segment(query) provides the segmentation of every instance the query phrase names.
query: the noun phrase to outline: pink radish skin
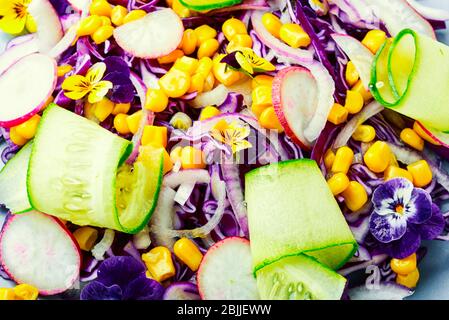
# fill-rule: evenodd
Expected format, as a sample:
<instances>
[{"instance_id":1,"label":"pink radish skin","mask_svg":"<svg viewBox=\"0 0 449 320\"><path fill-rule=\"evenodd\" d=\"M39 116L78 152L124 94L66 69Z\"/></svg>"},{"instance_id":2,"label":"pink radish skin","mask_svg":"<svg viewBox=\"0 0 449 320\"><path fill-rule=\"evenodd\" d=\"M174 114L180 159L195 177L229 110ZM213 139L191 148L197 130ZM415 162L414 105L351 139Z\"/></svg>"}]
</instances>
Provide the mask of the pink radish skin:
<instances>
[{"instance_id":1,"label":"pink radish skin","mask_svg":"<svg viewBox=\"0 0 449 320\"><path fill-rule=\"evenodd\" d=\"M81 253L78 245L74 237L61 221L56 218L38 212L34 211L22 214L10 216L3 227L0 236L0 259L2 267L9 276L17 283L26 283L37 287L41 295L53 295L63 292L72 287L78 278L81 264ZM68 277L60 273L69 271ZM50 283L54 281L59 276L58 283Z\"/></svg>"},{"instance_id":2,"label":"pink radish skin","mask_svg":"<svg viewBox=\"0 0 449 320\"><path fill-rule=\"evenodd\" d=\"M55 60L48 56L40 54L31 54L14 63L10 68L0 75L0 95L2 98L2 106L0 109L0 127L11 127L19 125L29 119L43 108L56 87L57 79L57 65Z\"/></svg>"},{"instance_id":3,"label":"pink radish skin","mask_svg":"<svg viewBox=\"0 0 449 320\"><path fill-rule=\"evenodd\" d=\"M416 121L420 128L436 142L442 146L446 148L449 148L449 134L447 134L440 132L435 131L426 127L421 123L418 121Z\"/></svg>"}]
</instances>

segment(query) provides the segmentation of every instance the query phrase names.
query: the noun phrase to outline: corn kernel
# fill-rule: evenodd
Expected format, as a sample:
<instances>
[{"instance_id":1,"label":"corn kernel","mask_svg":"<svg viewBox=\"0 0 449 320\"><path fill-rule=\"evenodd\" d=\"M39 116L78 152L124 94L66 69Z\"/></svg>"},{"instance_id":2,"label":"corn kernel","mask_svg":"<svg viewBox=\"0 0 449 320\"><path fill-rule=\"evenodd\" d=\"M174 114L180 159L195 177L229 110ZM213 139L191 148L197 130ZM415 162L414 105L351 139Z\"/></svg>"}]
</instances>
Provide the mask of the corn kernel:
<instances>
[{"instance_id":1,"label":"corn kernel","mask_svg":"<svg viewBox=\"0 0 449 320\"><path fill-rule=\"evenodd\" d=\"M424 148L424 141L414 130L409 128L406 128L401 131L400 136L401 140L410 146L417 150L422 151Z\"/></svg>"},{"instance_id":2,"label":"corn kernel","mask_svg":"<svg viewBox=\"0 0 449 320\"><path fill-rule=\"evenodd\" d=\"M90 8L90 14L93 15L103 16L110 17L112 10L112 6L105 0L94 0L91 5Z\"/></svg>"},{"instance_id":3,"label":"corn kernel","mask_svg":"<svg viewBox=\"0 0 449 320\"><path fill-rule=\"evenodd\" d=\"M251 109L251 110L256 117L259 118L263 111L272 105L264 105L252 104Z\"/></svg>"},{"instance_id":4,"label":"corn kernel","mask_svg":"<svg viewBox=\"0 0 449 320\"><path fill-rule=\"evenodd\" d=\"M206 106L201 112L199 120L201 121L204 120L214 117L220 114L221 113L219 109L217 107L213 106Z\"/></svg>"},{"instance_id":5,"label":"corn kernel","mask_svg":"<svg viewBox=\"0 0 449 320\"><path fill-rule=\"evenodd\" d=\"M217 34L217 31L213 28L207 25L202 25L198 27L194 30L194 31L197 36L198 41L198 45L201 46L205 41L216 38Z\"/></svg>"},{"instance_id":6,"label":"corn kernel","mask_svg":"<svg viewBox=\"0 0 449 320\"><path fill-rule=\"evenodd\" d=\"M123 24L125 24L133 21L138 20L146 16L147 15L146 11L142 10L132 10L125 16L123 20Z\"/></svg>"},{"instance_id":7,"label":"corn kernel","mask_svg":"<svg viewBox=\"0 0 449 320\"><path fill-rule=\"evenodd\" d=\"M278 17L271 13L267 12L262 17L262 22L264 26L270 34L277 38L280 38L280 30L282 26L282 23Z\"/></svg>"},{"instance_id":8,"label":"corn kernel","mask_svg":"<svg viewBox=\"0 0 449 320\"><path fill-rule=\"evenodd\" d=\"M18 135L17 128L18 127L12 127L10 130L10 139L14 144L18 146L22 146L27 143L28 140L19 134Z\"/></svg>"},{"instance_id":9,"label":"corn kernel","mask_svg":"<svg viewBox=\"0 0 449 320\"><path fill-rule=\"evenodd\" d=\"M160 64L168 64L173 63L180 58L184 56L184 52L182 50L178 49L177 49L166 55L157 59Z\"/></svg>"},{"instance_id":10,"label":"corn kernel","mask_svg":"<svg viewBox=\"0 0 449 320\"><path fill-rule=\"evenodd\" d=\"M108 117L109 117L114 109L115 104L110 100L107 98L103 98L100 102L96 103L94 113L96 118L101 122L103 122Z\"/></svg>"},{"instance_id":11,"label":"corn kernel","mask_svg":"<svg viewBox=\"0 0 449 320\"><path fill-rule=\"evenodd\" d=\"M432 181L433 175L430 167L426 160L421 160L407 166L407 170L412 174L413 178L413 184L417 187L422 187L426 186Z\"/></svg>"},{"instance_id":12,"label":"corn kernel","mask_svg":"<svg viewBox=\"0 0 449 320\"><path fill-rule=\"evenodd\" d=\"M216 80L213 72L210 72L207 76L204 83L203 92L207 92L213 89L215 85Z\"/></svg>"},{"instance_id":13,"label":"corn kernel","mask_svg":"<svg viewBox=\"0 0 449 320\"><path fill-rule=\"evenodd\" d=\"M111 22L116 26L121 26L125 17L128 13L128 10L124 7L120 5L118 5L114 7L111 12Z\"/></svg>"},{"instance_id":14,"label":"corn kernel","mask_svg":"<svg viewBox=\"0 0 449 320\"><path fill-rule=\"evenodd\" d=\"M401 259L397 259L393 258L390 263L391 268L395 273L403 275L406 275L413 272L417 267L417 258L415 253L413 253L413 254L405 258Z\"/></svg>"},{"instance_id":15,"label":"corn kernel","mask_svg":"<svg viewBox=\"0 0 449 320\"><path fill-rule=\"evenodd\" d=\"M422 128L418 123L419 122L415 121L413 126L413 130L423 139L428 142L434 145L440 145L440 143L434 139L425 131Z\"/></svg>"},{"instance_id":16,"label":"corn kernel","mask_svg":"<svg viewBox=\"0 0 449 320\"><path fill-rule=\"evenodd\" d=\"M404 178L410 181L411 182L413 182L413 177L410 172L406 170L394 165L391 165L385 170L384 175L384 180L387 181L391 179L398 178Z\"/></svg>"},{"instance_id":17,"label":"corn kernel","mask_svg":"<svg viewBox=\"0 0 449 320\"><path fill-rule=\"evenodd\" d=\"M98 238L98 231L95 229L91 227L87 226L76 229L73 233L73 237L74 236L81 250L88 251L92 249L96 242Z\"/></svg>"},{"instance_id":18,"label":"corn kernel","mask_svg":"<svg viewBox=\"0 0 449 320\"><path fill-rule=\"evenodd\" d=\"M363 40L362 39L362 44L366 47L374 54L378 51L385 41L386 41L387 37L385 32L381 30L370 30L365 36Z\"/></svg>"},{"instance_id":19,"label":"corn kernel","mask_svg":"<svg viewBox=\"0 0 449 320\"><path fill-rule=\"evenodd\" d=\"M248 35L246 34L239 34L234 36L227 46L226 49L227 52L230 53L238 49L239 48L252 48L253 44L252 38Z\"/></svg>"},{"instance_id":20,"label":"corn kernel","mask_svg":"<svg viewBox=\"0 0 449 320\"><path fill-rule=\"evenodd\" d=\"M368 143L374 140L376 136L376 133L375 128L369 125L359 125L356 129L352 136L353 139L361 142Z\"/></svg>"},{"instance_id":21,"label":"corn kernel","mask_svg":"<svg viewBox=\"0 0 449 320\"><path fill-rule=\"evenodd\" d=\"M364 156L364 161L368 168L372 171L376 173L380 173L386 170L390 163L391 156L391 152L388 144L382 141L376 141L373 145L369 147Z\"/></svg>"},{"instance_id":22,"label":"corn kernel","mask_svg":"<svg viewBox=\"0 0 449 320\"><path fill-rule=\"evenodd\" d=\"M113 115L117 115L121 113L125 113L124 114L128 113L131 107L131 104L129 103L116 103L112 112Z\"/></svg>"},{"instance_id":23,"label":"corn kernel","mask_svg":"<svg viewBox=\"0 0 449 320\"><path fill-rule=\"evenodd\" d=\"M361 80L359 80L352 88L351 90L357 92L362 95L363 98L365 102L366 102L372 99L372 95L370 91L365 89Z\"/></svg>"},{"instance_id":24,"label":"corn kernel","mask_svg":"<svg viewBox=\"0 0 449 320\"><path fill-rule=\"evenodd\" d=\"M148 125L144 127L144 129L142 137L142 146L151 145L157 148L166 148L167 144L167 128L162 126L156 126Z\"/></svg>"},{"instance_id":25,"label":"corn kernel","mask_svg":"<svg viewBox=\"0 0 449 320\"><path fill-rule=\"evenodd\" d=\"M176 112L178 113L174 114L170 121L170 124L173 128L181 130L186 130L192 126L192 119L186 114L182 112Z\"/></svg>"},{"instance_id":26,"label":"corn kernel","mask_svg":"<svg viewBox=\"0 0 449 320\"><path fill-rule=\"evenodd\" d=\"M202 151L202 150L195 148L191 146L187 146L182 149L181 154L181 165L183 169L204 169L206 166L204 159L204 155Z\"/></svg>"},{"instance_id":27,"label":"corn kernel","mask_svg":"<svg viewBox=\"0 0 449 320\"><path fill-rule=\"evenodd\" d=\"M169 99L167 95L163 90L159 89L154 89L150 88L147 92L146 97L146 101L145 108L154 112L162 112L167 108L169 101Z\"/></svg>"},{"instance_id":28,"label":"corn kernel","mask_svg":"<svg viewBox=\"0 0 449 320\"><path fill-rule=\"evenodd\" d=\"M181 18L186 18L190 17L191 13L189 9L187 7L183 6L179 0L173 0L172 10Z\"/></svg>"},{"instance_id":29,"label":"corn kernel","mask_svg":"<svg viewBox=\"0 0 449 320\"><path fill-rule=\"evenodd\" d=\"M268 107L260 114L259 121L260 125L265 129L276 130L279 132L283 132L283 128L275 112L274 107Z\"/></svg>"},{"instance_id":30,"label":"corn kernel","mask_svg":"<svg viewBox=\"0 0 449 320\"><path fill-rule=\"evenodd\" d=\"M416 287L420 277L418 269L415 269L414 271L406 275L404 275L398 274L396 278L396 283L397 283L406 287L410 288L414 288Z\"/></svg>"},{"instance_id":31,"label":"corn kernel","mask_svg":"<svg viewBox=\"0 0 449 320\"><path fill-rule=\"evenodd\" d=\"M28 140L34 138L41 118L40 116L36 114L28 120L24 122L17 126L16 125L17 134Z\"/></svg>"},{"instance_id":32,"label":"corn kernel","mask_svg":"<svg viewBox=\"0 0 449 320\"><path fill-rule=\"evenodd\" d=\"M265 86L257 86L252 92L252 105L263 108L261 107L268 107L272 105L273 104L272 97L272 91L271 87Z\"/></svg>"},{"instance_id":33,"label":"corn kernel","mask_svg":"<svg viewBox=\"0 0 449 320\"><path fill-rule=\"evenodd\" d=\"M217 51L219 47L219 43L218 40L214 39L208 39L201 43L197 53L198 59L200 59L204 57L212 57Z\"/></svg>"},{"instance_id":34,"label":"corn kernel","mask_svg":"<svg viewBox=\"0 0 449 320\"><path fill-rule=\"evenodd\" d=\"M38 298L39 292L37 288L31 285L27 284L20 284L15 287L14 288L15 300L35 300Z\"/></svg>"},{"instance_id":35,"label":"corn kernel","mask_svg":"<svg viewBox=\"0 0 449 320\"><path fill-rule=\"evenodd\" d=\"M31 15L27 15L25 26L25 27L29 33L33 33L37 32L37 25L35 20Z\"/></svg>"},{"instance_id":36,"label":"corn kernel","mask_svg":"<svg viewBox=\"0 0 449 320\"><path fill-rule=\"evenodd\" d=\"M16 296L15 297L14 289L12 288L0 288L0 300L15 300Z\"/></svg>"},{"instance_id":37,"label":"corn kernel","mask_svg":"<svg viewBox=\"0 0 449 320\"><path fill-rule=\"evenodd\" d=\"M168 153L166 149L164 149L163 156L163 173L164 175L172 170L174 166L169 154Z\"/></svg>"},{"instance_id":38,"label":"corn kernel","mask_svg":"<svg viewBox=\"0 0 449 320\"><path fill-rule=\"evenodd\" d=\"M252 89L254 90L256 87L261 86L266 86L271 88L274 80L274 77L266 75L256 75L252 80Z\"/></svg>"},{"instance_id":39,"label":"corn kernel","mask_svg":"<svg viewBox=\"0 0 449 320\"><path fill-rule=\"evenodd\" d=\"M159 84L160 86L167 96L171 98L178 98L182 96L187 93L188 89L190 88L191 78L188 74L182 71L176 69L172 69L159 79Z\"/></svg>"},{"instance_id":40,"label":"corn kernel","mask_svg":"<svg viewBox=\"0 0 449 320\"><path fill-rule=\"evenodd\" d=\"M235 18L232 18L227 20L223 23L222 28L223 33L229 42L233 39L235 35L242 34L247 34L247 29L245 24L240 20Z\"/></svg>"},{"instance_id":41,"label":"corn kernel","mask_svg":"<svg viewBox=\"0 0 449 320\"><path fill-rule=\"evenodd\" d=\"M102 26L102 21L99 15L91 15L84 19L80 22L77 31L77 35L80 36L86 36L91 35Z\"/></svg>"},{"instance_id":42,"label":"corn kernel","mask_svg":"<svg viewBox=\"0 0 449 320\"><path fill-rule=\"evenodd\" d=\"M103 16L101 16L102 26L111 26L112 24L112 23L109 17Z\"/></svg>"},{"instance_id":43,"label":"corn kernel","mask_svg":"<svg viewBox=\"0 0 449 320\"><path fill-rule=\"evenodd\" d=\"M199 64L199 60L197 59L186 56L184 56L176 60L175 65L174 63L173 68L183 71L189 74L190 75L194 74L197 69Z\"/></svg>"},{"instance_id":44,"label":"corn kernel","mask_svg":"<svg viewBox=\"0 0 449 320\"><path fill-rule=\"evenodd\" d=\"M179 48L182 49L185 54L188 55L192 54L196 49L198 41L196 33L192 29L188 29L184 31L183 37Z\"/></svg>"},{"instance_id":45,"label":"corn kernel","mask_svg":"<svg viewBox=\"0 0 449 320\"><path fill-rule=\"evenodd\" d=\"M196 92L198 93L202 93L204 89L205 80L204 75L196 73L198 74L194 74L191 78L191 83L188 93Z\"/></svg>"},{"instance_id":46,"label":"corn kernel","mask_svg":"<svg viewBox=\"0 0 449 320\"><path fill-rule=\"evenodd\" d=\"M346 122L348 115L348 111L345 107L335 102L328 116L328 121L336 125Z\"/></svg>"},{"instance_id":47,"label":"corn kernel","mask_svg":"<svg viewBox=\"0 0 449 320\"><path fill-rule=\"evenodd\" d=\"M331 171L334 173L339 173L339 172L347 174L352 163L354 155L354 153L352 149L346 146L343 146L338 149L335 155L335 158L332 165Z\"/></svg>"},{"instance_id":48,"label":"corn kernel","mask_svg":"<svg viewBox=\"0 0 449 320\"><path fill-rule=\"evenodd\" d=\"M59 65L57 69L57 75L58 77L62 77L66 75L68 73L73 70L73 67L70 65Z\"/></svg>"},{"instance_id":49,"label":"corn kernel","mask_svg":"<svg viewBox=\"0 0 449 320\"><path fill-rule=\"evenodd\" d=\"M198 63L198 66L195 73L197 74L201 74L205 79L211 73L213 66L213 62L211 58L209 57L204 57L200 59Z\"/></svg>"},{"instance_id":50,"label":"corn kernel","mask_svg":"<svg viewBox=\"0 0 449 320\"><path fill-rule=\"evenodd\" d=\"M99 44L103 43L107 40L113 35L114 27L113 27L109 25L104 25L106 26L102 26L95 31L91 36L92 40L97 44Z\"/></svg>"},{"instance_id":51,"label":"corn kernel","mask_svg":"<svg viewBox=\"0 0 449 320\"><path fill-rule=\"evenodd\" d=\"M132 134L133 134L137 133L140 123L142 116L142 110L139 110L131 115L127 116L126 121L129 129Z\"/></svg>"},{"instance_id":52,"label":"corn kernel","mask_svg":"<svg viewBox=\"0 0 449 320\"><path fill-rule=\"evenodd\" d=\"M356 84L359 79L359 74L355 67L355 66L352 61L349 61L346 67L345 76L346 81L349 86L351 87Z\"/></svg>"},{"instance_id":53,"label":"corn kernel","mask_svg":"<svg viewBox=\"0 0 449 320\"><path fill-rule=\"evenodd\" d=\"M151 275L155 280L161 282L167 280L175 275L175 268L172 260L171 253L166 247L159 246L154 248L147 253L142 255L142 259Z\"/></svg>"},{"instance_id":54,"label":"corn kernel","mask_svg":"<svg viewBox=\"0 0 449 320\"><path fill-rule=\"evenodd\" d=\"M349 185L349 179L345 173L340 172L333 175L327 182L330 189L334 196L339 194L343 192Z\"/></svg>"},{"instance_id":55,"label":"corn kernel","mask_svg":"<svg viewBox=\"0 0 449 320\"><path fill-rule=\"evenodd\" d=\"M95 121L97 120L95 116L95 110L96 104L92 104L86 101L84 105L84 115L87 119L92 120L96 119L95 120Z\"/></svg>"},{"instance_id":56,"label":"corn kernel","mask_svg":"<svg viewBox=\"0 0 449 320\"><path fill-rule=\"evenodd\" d=\"M287 44L291 47L294 48L306 47L310 45L311 40L308 34L304 31L300 25L292 23L287 23L282 26L280 30L280 38Z\"/></svg>"},{"instance_id":57,"label":"corn kernel","mask_svg":"<svg viewBox=\"0 0 449 320\"><path fill-rule=\"evenodd\" d=\"M121 114L117 114L114 118L114 123L113 121L114 127L118 133L123 135L128 134L131 132L128 125L127 120L128 115L123 113L119 113Z\"/></svg>"},{"instance_id":58,"label":"corn kernel","mask_svg":"<svg viewBox=\"0 0 449 320\"><path fill-rule=\"evenodd\" d=\"M173 148L170 153L170 158L173 163L180 162L181 162L182 156L182 149L184 149L180 146Z\"/></svg>"},{"instance_id":59,"label":"corn kernel","mask_svg":"<svg viewBox=\"0 0 449 320\"><path fill-rule=\"evenodd\" d=\"M335 159L335 153L331 150L333 149L328 149L324 155L323 160L324 160L324 164L326 168L328 171L331 170L333 164Z\"/></svg>"},{"instance_id":60,"label":"corn kernel","mask_svg":"<svg viewBox=\"0 0 449 320\"><path fill-rule=\"evenodd\" d=\"M180 238L174 245L173 250L176 256L193 271L197 271L201 262L203 255L196 245L192 240L185 238Z\"/></svg>"},{"instance_id":61,"label":"corn kernel","mask_svg":"<svg viewBox=\"0 0 449 320\"><path fill-rule=\"evenodd\" d=\"M368 197L366 191L363 186L359 183L355 181L351 181L348 186L342 193L346 206L352 211L356 211L360 209L365 205L368 200Z\"/></svg>"},{"instance_id":62,"label":"corn kernel","mask_svg":"<svg viewBox=\"0 0 449 320\"><path fill-rule=\"evenodd\" d=\"M355 114L359 112L360 112L364 105L364 99L362 95L358 92L356 91L348 90L345 102L345 106L344 106L348 111L351 114Z\"/></svg>"},{"instance_id":63,"label":"corn kernel","mask_svg":"<svg viewBox=\"0 0 449 320\"><path fill-rule=\"evenodd\" d=\"M228 87L232 85L241 80L243 75L239 72L229 68L228 69L226 64L219 61L225 56L221 54L216 56L213 60L213 73L215 78L221 83Z\"/></svg>"}]
</instances>

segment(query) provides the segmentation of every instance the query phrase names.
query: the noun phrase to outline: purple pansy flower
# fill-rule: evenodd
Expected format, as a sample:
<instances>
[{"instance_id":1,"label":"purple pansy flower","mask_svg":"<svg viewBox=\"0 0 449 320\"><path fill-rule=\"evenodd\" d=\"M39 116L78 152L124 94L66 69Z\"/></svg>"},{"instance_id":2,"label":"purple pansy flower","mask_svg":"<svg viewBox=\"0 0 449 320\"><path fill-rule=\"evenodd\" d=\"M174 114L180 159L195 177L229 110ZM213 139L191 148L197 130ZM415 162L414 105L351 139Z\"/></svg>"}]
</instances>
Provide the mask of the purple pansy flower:
<instances>
[{"instance_id":1,"label":"purple pansy flower","mask_svg":"<svg viewBox=\"0 0 449 320\"><path fill-rule=\"evenodd\" d=\"M430 240L440 235L444 228L445 222L439 208L433 203L430 195L424 190L419 188L415 188L409 180L401 178L397 178L388 181L379 186L373 193L372 201L374 206L374 210L370 218L370 231L376 240L382 243L381 249L394 258L402 259L414 253L419 247L422 240Z\"/></svg>"},{"instance_id":2,"label":"purple pansy flower","mask_svg":"<svg viewBox=\"0 0 449 320\"><path fill-rule=\"evenodd\" d=\"M129 103L133 101L134 97L134 87L130 79L130 70L128 65L122 58L116 56L112 56L105 58L103 62L106 64L106 71L103 79L112 82L113 88L108 92L108 97L112 102L117 103Z\"/></svg>"},{"instance_id":3,"label":"purple pansy flower","mask_svg":"<svg viewBox=\"0 0 449 320\"><path fill-rule=\"evenodd\" d=\"M98 274L97 279L91 282L83 288L80 296L81 300L157 300L161 298L164 292L163 286L156 281L146 277L144 265L132 257L122 256L115 256L105 260L98 269Z\"/></svg>"}]
</instances>

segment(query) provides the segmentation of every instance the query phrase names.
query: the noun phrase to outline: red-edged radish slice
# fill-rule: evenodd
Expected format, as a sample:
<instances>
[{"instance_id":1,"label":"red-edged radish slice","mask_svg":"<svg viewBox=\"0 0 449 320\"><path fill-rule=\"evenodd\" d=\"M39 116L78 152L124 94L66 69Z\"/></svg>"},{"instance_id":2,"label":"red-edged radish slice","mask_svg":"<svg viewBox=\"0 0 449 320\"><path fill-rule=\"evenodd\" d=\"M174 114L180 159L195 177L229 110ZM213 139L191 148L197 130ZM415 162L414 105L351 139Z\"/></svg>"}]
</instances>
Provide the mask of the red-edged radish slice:
<instances>
[{"instance_id":1,"label":"red-edged radish slice","mask_svg":"<svg viewBox=\"0 0 449 320\"><path fill-rule=\"evenodd\" d=\"M371 68L374 60L374 56L369 49L364 46L361 42L354 38L350 36L341 34L332 34L332 37L337 44L343 51L353 63L360 77L365 88L368 90L371 77Z\"/></svg>"},{"instance_id":2,"label":"red-edged radish slice","mask_svg":"<svg viewBox=\"0 0 449 320\"><path fill-rule=\"evenodd\" d=\"M72 287L78 278L81 262L81 257L76 241L62 223L55 218L34 211L27 213L10 216L3 227L0 237L0 259L2 267L15 282L29 284L37 287L41 295L52 295L63 292Z\"/></svg>"},{"instance_id":3,"label":"red-edged radish slice","mask_svg":"<svg viewBox=\"0 0 449 320\"><path fill-rule=\"evenodd\" d=\"M414 0L406 0L411 7L418 13L423 17L430 20L442 21L446 21L449 20L449 12L448 10L433 8L435 7L429 7L418 2Z\"/></svg>"},{"instance_id":4,"label":"red-edged radish slice","mask_svg":"<svg viewBox=\"0 0 449 320\"><path fill-rule=\"evenodd\" d=\"M259 295L256 280L252 272L252 260L249 241L247 239L238 237L231 237L218 242L208 250L201 263L197 276L198 286L201 298L205 300L259 300Z\"/></svg>"},{"instance_id":5,"label":"red-edged radish slice","mask_svg":"<svg viewBox=\"0 0 449 320\"><path fill-rule=\"evenodd\" d=\"M153 59L164 56L176 49L181 42L184 30L183 23L177 14L171 9L164 9L149 13L144 17L135 21L122 25L114 30L114 37L117 43L127 52L139 58Z\"/></svg>"},{"instance_id":6,"label":"red-edged radish slice","mask_svg":"<svg viewBox=\"0 0 449 320\"><path fill-rule=\"evenodd\" d=\"M63 28L58 15L51 3L47 0L33 0L28 7L28 11L35 21L37 26L37 36L39 41L39 45L40 51L46 53L58 43L62 38L64 34L63 32Z\"/></svg>"},{"instance_id":7,"label":"red-edged radish slice","mask_svg":"<svg viewBox=\"0 0 449 320\"><path fill-rule=\"evenodd\" d=\"M449 148L449 134L434 129L430 127L427 127L420 122L416 121L417 126L422 129L431 141L428 141L436 145L440 145Z\"/></svg>"},{"instance_id":8,"label":"red-edged radish slice","mask_svg":"<svg viewBox=\"0 0 449 320\"><path fill-rule=\"evenodd\" d=\"M32 37L23 42L14 45L5 51L0 55L0 74L4 73L8 68L18 61L24 57L34 53L38 52L39 48L39 43L36 37Z\"/></svg>"},{"instance_id":9,"label":"red-edged radish slice","mask_svg":"<svg viewBox=\"0 0 449 320\"><path fill-rule=\"evenodd\" d=\"M5 127L10 127L15 126L27 120L40 111L45 104L55 88L57 79L57 68L56 61L48 56L41 54L32 54L23 58L15 63L0 76L0 96L2 99L2 105L0 108L0 126Z\"/></svg>"},{"instance_id":10,"label":"red-edged radish slice","mask_svg":"<svg viewBox=\"0 0 449 320\"><path fill-rule=\"evenodd\" d=\"M91 1L92 0L67 0L74 9L78 11L82 11Z\"/></svg>"}]
</instances>

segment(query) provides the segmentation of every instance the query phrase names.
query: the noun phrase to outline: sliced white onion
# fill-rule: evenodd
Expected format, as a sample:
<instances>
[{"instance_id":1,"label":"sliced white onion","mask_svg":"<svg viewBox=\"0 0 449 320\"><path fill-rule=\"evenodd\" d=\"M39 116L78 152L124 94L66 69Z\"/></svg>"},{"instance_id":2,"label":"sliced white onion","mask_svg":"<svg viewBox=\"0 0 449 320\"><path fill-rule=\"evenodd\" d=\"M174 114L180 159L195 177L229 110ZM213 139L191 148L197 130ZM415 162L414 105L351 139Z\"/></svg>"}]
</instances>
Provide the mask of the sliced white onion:
<instances>
[{"instance_id":1,"label":"sliced white onion","mask_svg":"<svg viewBox=\"0 0 449 320\"><path fill-rule=\"evenodd\" d=\"M425 18L431 20L441 21L445 21L449 20L449 11L443 9L439 9L431 7L426 6L414 0L406 0L412 8Z\"/></svg>"},{"instance_id":2,"label":"sliced white onion","mask_svg":"<svg viewBox=\"0 0 449 320\"><path fill-rule=\"evenodd\" d=\"M114 231L110 229L106 229L102 238L101 241L96 244L91 251L92 254L95 259L100 260L104 260L104 256L106 252L110 249L113 243L115 237L115 233Z\"/></svg>"},{"instance_id":3,"label":"sliced white onion","mask_svg":"<svg viewBox=\"0 0 449 320\"><path fill-rule=\"evenodd\" d=\"M206 184L210 183L210 176L208 170L198 169L193 169L189 170L182 170L178 172L174 173L174 172L168 174L164 177L163 184L165 186L174 189L181 185L188 183L195 183Z\"/></svg>"},{"instance_id":4,"label":"sliced white onion","mask_svg":"<svg viewBox=\"0 0 449 320\"><path fill-rule=\"evenodd\" d=\"M188 182L180 185L177 191L174 199L176 203L180 204L182 206L186 203L193 191L195 187L195 183L193 182Z\"/></svg>"},{"instance_id":5,"label":"sliced white onion","mask_svg":"<svg viewBox=\"0 0 449 320\"><path fill-rule=\"evenodd\" d=\"M410 289L392 282L374 284L371 286L367 286L365 285L350 289L348 293L351 300L402 300L407 297L413 294L414 291Z\"/></svg>"},{"instance_id":6,"label":"sliced white onion","mask_svg":"<svg viewBox=\"0 0 449 320\"><path fill-rule=\"evenodd\" d=\"M378 265L384 261L388 258L388 255L384 254L379 255L375 256L372 259L366 262L362 263L349 267L340 270L337 272L343 276L346 276L350 274L359 270L363 270L372 265Z\"/></svg>"},{"instance_id":7,"label":"sliced white onion","mask_svg":"<svg viewBox=\"0 0 449 320\"><path fill-rule=\"evenodd\" d=\"M133 236L133 243L137 250L144 250L148 248L151 244L151 240L148 226L145 226L141 231Z\"/></svg>"},{"instance_id":8,"label":"sliced white onion","mask_svg":"<svg viewBox=\"0 0 449 320\"><path fill-rule=\"evenodd\" d=\"M173 238L162 233L155 233L154 230L159 228L160 229L172 229L174 225L175 209L175 202L174 200L176 193L173 189L165 186L162 186L159 196L157 206L154 212L150 221L150 230L153 241L156 246L164 246L170 249L172 249L175 242Z\"/></svg>"},{"instance_id":9,"label":"sliced white onion","mask_svg":"<svg viewBox=\"0 0 449 320\"><path fill-rule=\"evenodd\" d=\"M252 90L251 79L246 81L240 82L231 86L227 87L222 84L219 85L212 90L204 93L199 94L194 100L188 101L189 105L195 108L202 108L209 105L221 105L226 99L229 93L232 92L242 94L243 98L244 105L251 106L252 102Z\"/></svg>"}]
</instances>

